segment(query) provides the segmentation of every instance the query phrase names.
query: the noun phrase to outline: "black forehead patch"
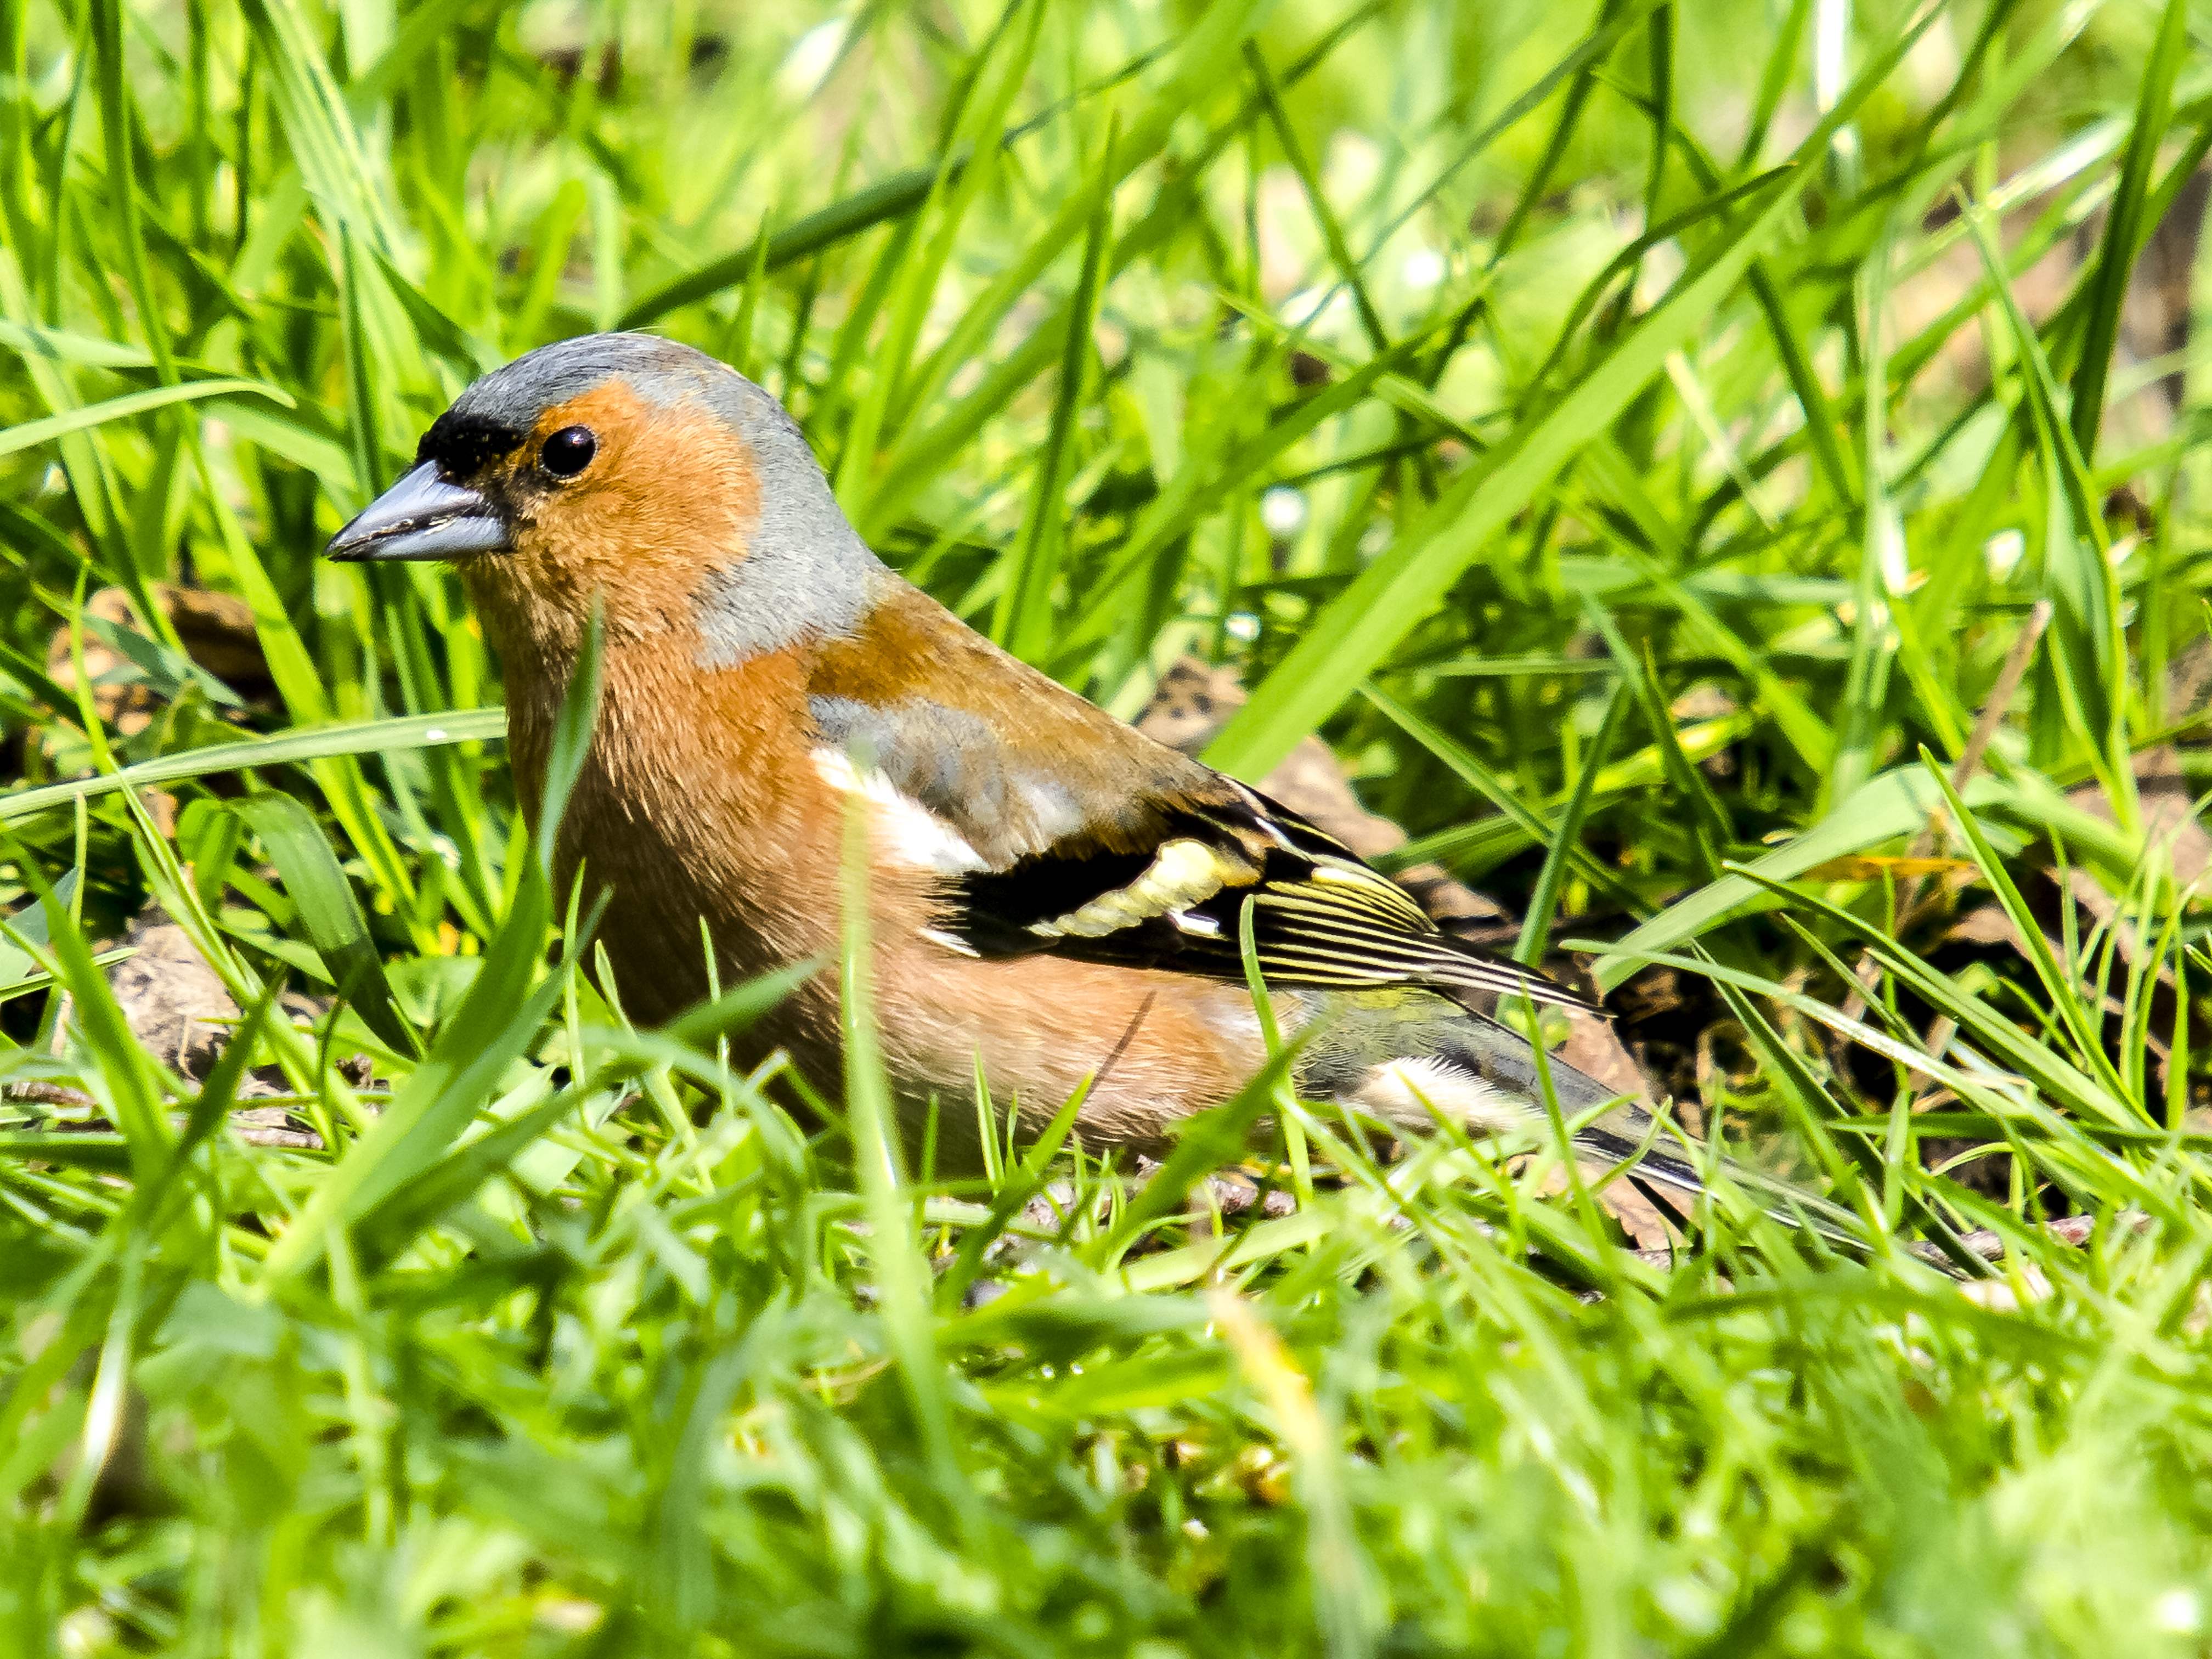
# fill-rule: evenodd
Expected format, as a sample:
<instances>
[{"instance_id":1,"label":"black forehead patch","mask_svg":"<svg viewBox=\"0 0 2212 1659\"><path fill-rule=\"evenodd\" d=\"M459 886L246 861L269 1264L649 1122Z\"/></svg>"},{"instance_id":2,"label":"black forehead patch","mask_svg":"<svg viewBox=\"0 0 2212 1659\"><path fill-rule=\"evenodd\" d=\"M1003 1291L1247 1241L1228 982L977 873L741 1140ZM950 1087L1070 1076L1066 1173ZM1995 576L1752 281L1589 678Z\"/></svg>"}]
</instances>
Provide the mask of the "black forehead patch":
<instances>
[{"instance_id":1,"label":"black forehead patch","mask_svg":"<svg viewBox=\"0 0 2212 1659\"><path fill-rule=\"evenodd\" d=\"M578 337L538 349L481 378L465 389L423 438L417 461L436 461L449 476L466 476L521 446L547 410L585 395L611 379L623 378L655 402L710 390L720 377L734 378L730 371L693 349L656 337L629 332Z\"/></svg>"},{"instance_id":2,"label":"black forehead patch","mask_svg":"<svg viewBox=\"0 0 2212 1659\"><path fill-rule=\"evenodd\" d=\"M528 433L507 422L472 413L457 405L440 416L421 440L416 456L417 464L435 462L445 477L457 480L472 476L484 466L512 453L523 443Z\"/></svg>"}]
</instances>

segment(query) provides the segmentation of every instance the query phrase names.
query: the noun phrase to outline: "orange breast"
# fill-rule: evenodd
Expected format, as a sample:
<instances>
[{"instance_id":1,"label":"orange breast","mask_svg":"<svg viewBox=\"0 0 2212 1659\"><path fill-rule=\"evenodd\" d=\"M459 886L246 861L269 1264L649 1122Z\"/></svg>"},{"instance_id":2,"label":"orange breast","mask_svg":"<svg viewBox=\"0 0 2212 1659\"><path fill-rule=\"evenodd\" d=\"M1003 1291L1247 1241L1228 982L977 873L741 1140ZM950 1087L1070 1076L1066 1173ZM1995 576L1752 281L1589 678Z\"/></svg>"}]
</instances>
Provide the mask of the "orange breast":
<instances>
[{"instance_id":1,"label":"orange breast","mask_svg":"<svg viewBox=\"0 0 2212 1659\"><path fill-rule=\"evenodd\" d=\"M600 723L557 837L556 872L564 889L580 869L588 892L610 894L600 935L622 1006L641 1025L669 1018L708 995L709 940L721 987L810 957L834 963L840 944L839 896L847 795L829 785L811 757L803 665L792 654L762 657L728 669L701 670L648 643L611 645L605 665ZM1231 1095L1264 1058L1243 990L1176 975L1040 957L1004 962L963 957L924 933L939 915L935 878L872 850L869 884L878 1019L896 1093L910 1117L936 1097L946 1157L964 1164L974 1140L973 1082L979 1063L1001 1110L1014 1102L1030 1127L1045 1121L1086 1078L1096 1079L1082 1127L1096 1143L1159 1146L1174 1119ZM842 1081L836 973L826 969L778 1012L732 1044L735 1059L751 1065L781 1047L830 1099ZM534 817L559 696L549 684L510 685L511 740L519 777Z\"/></svg>"}]
</instances>

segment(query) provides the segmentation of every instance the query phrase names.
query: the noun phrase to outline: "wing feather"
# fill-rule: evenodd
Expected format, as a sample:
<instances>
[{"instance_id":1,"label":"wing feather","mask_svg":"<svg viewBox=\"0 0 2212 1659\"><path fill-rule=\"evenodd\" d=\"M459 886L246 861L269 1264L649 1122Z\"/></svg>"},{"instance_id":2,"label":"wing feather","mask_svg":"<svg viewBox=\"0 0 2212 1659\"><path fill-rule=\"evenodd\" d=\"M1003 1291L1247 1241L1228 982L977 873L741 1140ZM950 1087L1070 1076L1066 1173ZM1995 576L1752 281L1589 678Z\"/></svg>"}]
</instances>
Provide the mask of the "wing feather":
<instances>
[{"instance_id":1,"label":"wing feather","mask_svg":"<svg viewBox=\"0 0 2212 1659\"><path fill-rule=\"evenodd\" d=\"M1401 887L1355 860L1306 821L1239 785L1235 804L1254 821L1240 822L1220 802L1157 804L1172 828L1152 858L1066 855L1051 847L998 867L963 873L952 880L955 919L951 929L984 956L1014 956L1041 951L1242 980L1243 911L1249 905L1255 953L1263 977L1275 984L1345 990L1422 986L1456 997L1516 994L1563 1006L1592 1007L1589 1000L1535 970L1493 957L1443 932Z\"/></svg>"},{"instance_id":2,"label":"wing feather","mask_svg":"<svg viewBox=\"0 0 2212 1659\"><path fill-rule=\"evenodd\" d=\"M944 881L945 908L934 931L951 948L998 958L1043 952L1243 980L1243 924L1249 906L1255 954L1263 976L1276 985L1351 989L1422 986L1456 998L1507 993L1566 1006L1595 1005L1541 974L1445 935L1406 891L1317 827L1255 790L1148 738L935 613L934 603L910 592L895 606L878 610L868 635L827 649L809 680L809 704L824 750L866 760L851 783L890 807L918 860ZM891 687L879 672L887 660L921 665Z\"/></svg>"}]
</instances>

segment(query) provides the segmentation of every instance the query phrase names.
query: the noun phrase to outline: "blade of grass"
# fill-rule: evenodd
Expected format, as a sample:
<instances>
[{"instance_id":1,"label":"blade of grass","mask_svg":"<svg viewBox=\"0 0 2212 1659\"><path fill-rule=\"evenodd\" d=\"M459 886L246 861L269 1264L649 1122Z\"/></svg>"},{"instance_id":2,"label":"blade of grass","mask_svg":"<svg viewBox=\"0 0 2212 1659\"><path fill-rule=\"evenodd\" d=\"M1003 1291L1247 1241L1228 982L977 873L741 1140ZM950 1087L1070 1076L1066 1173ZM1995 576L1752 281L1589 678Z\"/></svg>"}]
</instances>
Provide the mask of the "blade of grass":
<instances>
[{"instance_id":1,"label":"blade of grass","mask_svg":"<svg viewBox=\"0 0 2212 1659\"><path fill-rule=\"evenodd\" d=\"M2107 385L2130 278L2138 251L2148 230L2145 211L2163 142L2170 130L2174 88L2189 51L2186 0L2166 0L2142 76L2135 116L2087 293L2086 325L2081 350L2072 377L2069 416L2075 447L2086 463L2094 458L2102 422Z\"/></svg>"},{"instance_id":2,"label":"blade of grass","mask_svg":"<svg viewBox=\"0 0 2212 1659\"><path fill-rule=\"evenodd\" d=\"M907 1193L894 1109L876 1024L869 884L869 823L857 796L848 812L841 891L842 947L840 984L847 1121L869 1227L868 1255L876 1273L878 1303L890 1348L937 1489L964 1520L969 1490L953 1439L933 1323L928 1273L914 1233L914 1211Z\"/></svg>"},{"instance_id":3,"label":"blade of grass","mask_svg":"<svg viewBox=\"0 0 2212 1659\"><path fill-rule=\"evenodd\" d=\"M1522 929L1513 953L1516 961L1534 968L1544 959L1566 871L1589 814L1595 781L1609 756L1625 702L1622 684L1617 680L1607 692L1598 728L1589 750L1582 757L1582 767L1565 811L1553 830L1541 868L1525 910Z\"/></svg>"},{"instance_id":4,"label":"blade of grass","mask_svg":"<svg viewBox=\"0 0 2212 1659\"><path fill-rule=\"evenodd\" d=\"M993 632L998 642L1028 662L1042 662L1052 646L1054 591L1065 544L1063 486L1090 365L1096 354L1093 338L1103 284L1103 268L1110 234L1113 198L1112 162L1116 145L1116 127L1110 125L1086 194L1091 214L1076 291L1067 315L1056 402L1017 552L1000 600Z\"/></svg>"},{"instance_id":5,"label":"blade of grass","mask_svg":"<svg viewBox=\"0 0 2212 1659\"><path fill-rule=\"evenodd\" d=\"M290 797L265 793L229 805L260 841L295 907L298 922L327 968L341 1000L354 1008L377 1038L403 1057L421 1055L420 1038L401 1014L386 975L383 962L358 902L328 842L307 810Z\"/></svg>"},{"instance_id":6,"label":"blade of grass","mask_svg":"<svg viewBox=\"0 0 2212 1659\"><path fill-rule=\"evenodd\" d=\"M389 719L293 731L246 742L216 744L155 758L109 773L22 789L0 796L0 823L13 823L45 811L122 790L134 790L251 768L311 762L320 759L474 741L504 740L507 723L505 708L494 708Z\"/></svg>"},{"instance_id":7,"label":"blade of grass","mask_svg":"<svg viewBox=\"0 0 2212 1659\"><path fill-rule=\"evenodd\" d=\"M1876 58L1798 150L1799 166L1748 222L1724 238L1552 409L1524 427L1455 483L1324 611L1208 748L1208 763L1240 775L1261 776L1340 703L1437 603L1501 528L1522 510L1577 452L1606 428L1714 313L1796 204L1814 175L1806 159L1820 154L1933 18L1930 11Z\"/></svg>"}]
</instances>

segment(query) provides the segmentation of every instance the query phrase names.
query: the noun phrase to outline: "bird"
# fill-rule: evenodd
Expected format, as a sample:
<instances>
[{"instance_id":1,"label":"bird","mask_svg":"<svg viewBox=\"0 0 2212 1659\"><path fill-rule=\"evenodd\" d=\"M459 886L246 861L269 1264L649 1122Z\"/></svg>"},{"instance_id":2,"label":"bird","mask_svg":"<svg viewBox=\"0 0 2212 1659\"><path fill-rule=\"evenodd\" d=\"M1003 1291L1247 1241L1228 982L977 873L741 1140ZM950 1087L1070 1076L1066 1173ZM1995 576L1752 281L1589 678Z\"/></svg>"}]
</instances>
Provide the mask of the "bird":
<instances>
[{"instance_id":1,"label":"bird","mask_svg":"<svg viewBox=\"0 0 2212 1659\"><path fill-rule=\"evenodd\" d=\"M334 561L437 560L455 568L501 665L518 797L535 827L562 701L595 625L602 643L597 723L553 839L556 884L603 896L610 993L633 1020L667 1021L725 985L838 954L848 820L862 823L874 1019L893 1099L910 1130L937 1110L944 1163L976 1156L978 1083L1034 1133L1083 1090L1073 1131L1087 1146L1161 1156L1189 1118L1234 1098L1268 1062L1270 1041L1246 972L1247 938L1297 1093L1418 1136L1445 1120L1480 1136L1541 1128L1547 1082L1585 1153L1695 1191L1696 1165L1661 1141L1646 1106L1547 1056L1485 1012L1500 994L1577 1009L1594 1006L1577 990L1442 932L1407 892L1323 830L1253 788L1143 734L988 640L884 562L847 520L800 428L769 392L707 354L659 336L623 331L574 337L535 349L471 384L422 435L413 467L329 541ZM741 1036L737 1059L783 1056L830 1095L842 1066L838 975L825 967Z\"/></svg>"}]
</instances>

